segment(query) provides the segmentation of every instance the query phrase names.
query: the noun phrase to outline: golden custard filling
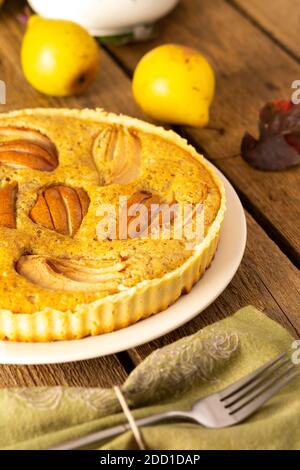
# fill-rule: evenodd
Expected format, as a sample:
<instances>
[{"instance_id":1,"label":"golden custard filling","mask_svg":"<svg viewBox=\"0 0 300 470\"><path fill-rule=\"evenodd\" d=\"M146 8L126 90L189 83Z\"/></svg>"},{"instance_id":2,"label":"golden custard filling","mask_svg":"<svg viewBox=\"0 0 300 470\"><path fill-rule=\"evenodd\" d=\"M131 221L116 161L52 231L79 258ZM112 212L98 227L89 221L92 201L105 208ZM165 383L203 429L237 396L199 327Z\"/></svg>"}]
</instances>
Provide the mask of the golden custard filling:
<instances>
[{"instance_id":1,"label":"golden custard filling","mask_svg":"<svg viewBox=\"0 0 300 470\"><path fill-rule=\"evenodd\" d=\"M79 116L61 114L57 111L48 115L41 113L0 116L0 309L18 313L33 313L49 308L61 311L76 311L80 306L136 286L139 282L161 278L182 265L193 254L183 239L147 239L142 236L132 239L97 239L96 228L99 220L98 207L106 203L119 208L119 197L123 196L136 203L165 202L204 204L204 234L207 234L219 211L221 198L219 187L206 167L185 149L162 137L133 127Z\"/></svg>"}]
</instances>

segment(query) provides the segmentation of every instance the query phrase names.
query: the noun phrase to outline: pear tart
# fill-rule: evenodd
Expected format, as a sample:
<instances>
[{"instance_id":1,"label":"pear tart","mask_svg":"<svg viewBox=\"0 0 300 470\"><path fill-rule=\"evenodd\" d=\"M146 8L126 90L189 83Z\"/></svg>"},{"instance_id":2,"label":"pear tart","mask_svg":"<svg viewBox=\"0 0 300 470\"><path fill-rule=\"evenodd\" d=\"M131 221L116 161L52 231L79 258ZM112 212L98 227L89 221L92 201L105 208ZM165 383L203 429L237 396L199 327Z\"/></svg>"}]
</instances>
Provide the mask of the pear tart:
<instances>
[{"instance_id":1,"label":"pear tart","mask_svg":"<svg viewBox=\"0 0 300 470\"><path fill-rule=\"evenodd\" d=\"M175 133L129 117L110 114L100 110L35 109L18 111L0 115L0 339L18 341L47 341L79 338L108 332L125 327L162 310L177 300L182 293L188 292L210 264L216 251L225 209L225 198L223 185L202 156ZM185 238L165 237L162 232L156 237L146 236L154 220L147 215L139 221L139 230L132 236L128 236L127 224L122 236L120 218L120 199L127 201L127 207L167 207L171 204L204 204L204 235L200 241L191 245ZM115 234L108 231L106 237L99 237L97 226L104 219L98 209L109 204L116 212L117 221ZM163 211L154 213L159 226L163 226ZM128 211L128 222L132 222L135 216Z\"/></svg>"}]
</instances>

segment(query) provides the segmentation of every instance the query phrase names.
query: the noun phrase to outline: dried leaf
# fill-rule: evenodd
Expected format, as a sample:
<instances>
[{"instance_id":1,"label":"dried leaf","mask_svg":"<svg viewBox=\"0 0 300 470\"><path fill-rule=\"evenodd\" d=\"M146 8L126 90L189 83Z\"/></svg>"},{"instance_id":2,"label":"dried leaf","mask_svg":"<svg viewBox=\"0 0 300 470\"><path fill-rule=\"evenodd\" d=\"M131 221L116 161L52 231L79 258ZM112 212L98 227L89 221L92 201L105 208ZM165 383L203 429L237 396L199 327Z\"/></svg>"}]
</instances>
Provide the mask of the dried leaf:
<instances>
[{"instance_id":1,"label":"dried leaf","mask_svg":"<svg viewBox=\"0 0 300 470\"><path fill-rule=\"evenodd\" d=\"M264 106L260 112L259 129L260 134L258 140L246 132L242 140L241 149L241 154L245 161L255 168L262 170L282 170L300 164L300 106L287 101L278 100L269 103Z\"/></svg>"}]
</instances>

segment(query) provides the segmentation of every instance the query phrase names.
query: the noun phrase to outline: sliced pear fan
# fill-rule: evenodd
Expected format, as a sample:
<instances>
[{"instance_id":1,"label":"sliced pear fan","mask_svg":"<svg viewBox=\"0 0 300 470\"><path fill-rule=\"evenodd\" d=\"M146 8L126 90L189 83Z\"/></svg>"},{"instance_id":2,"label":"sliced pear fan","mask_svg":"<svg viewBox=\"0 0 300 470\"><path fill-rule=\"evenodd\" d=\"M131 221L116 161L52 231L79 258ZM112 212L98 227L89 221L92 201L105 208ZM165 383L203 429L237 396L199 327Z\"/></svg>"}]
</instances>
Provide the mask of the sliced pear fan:
<instances>
[{"instance_id":1,"label":"sliced pear fan","mask_svg":"<svg viewBox=\"0 0 300 470\"><path fill-rule=\"evenodd\" d=\"M136 238L151 234L152 226L162 228L166 220L168 220L168 216L170 216L169 221L171 224L174 220L174 213L169 210L174 202L168 203L160 198L161 197L148 191L140 191L133 194L127 201L127 209L128 213L126 212L127 219L126 223L127 231L127 238ZM129 233L130 226L133 221L138 221L137 225L138 225L136 233ZM123 221L118 220L116 231L117 235L119 235L120 222L125 223ZM143 206L146 210L145 213L140 214L139 212ZM134 215L129 215L131 209L133 209ZM112 239L112 235L110 234L107 239Z\"/></svg>"},{"instance_id":2,"label":"sliced pear fan","mask_svg":"<svg viewBox=\"0 0 300 470\"><path fill-rule=\"evenodd\" d=\"M15 207L17 192L17 183L12 183L0 188L0 225L9 228L16 228L16 218Z\"/></svg>"},{"instance_id":3,"label":"sliced pear fan","mask_svg":"<svg viewBox=\"0 0 300 470\"><path fill-rule=\"evenodd\" d=\"M52 171L58 166L58 156L56 148L49 138L38 131L25 128L9 127L0 127L0 139L5 139L0 142L0 164L18 169L31 169L43 171Z\"/></svg>"},{"instance_id":4,"label":"sliced pear fan","mask_svg":"<svg viewBox=\"0 0 300 470\"><path fill-rule=\"evenodd\" d=\"M89 196L87 194L82 188L73 188L63 185L57 185L44 189L39 195L35 204L31 210L29 216L34 223L39 224L51 230L53 230L64 235L74 236L79 229L83 220L87 213L90 202Z\"/></svg>"},{"instance_id":5,"label":"sliced pear fan","mask_svg":"<svg viewBox=\"0 0 300 470\"><path fill-rule=\"evenodd\" d=\"M141 172L141 145L139 137L133 131L122 126L112 126L106 128L99 133L94 142L93 149L93 157L97 168L99 172L103 173L103 168L101 164L106 164L108 168L108 172L105 178L105 183L108 184L114 183L127 184L138 178Z\"/></svg>"},{"instance_id":6,"label":"sliced pear fan","mask_svg":"<svg viewBox=\"0 0 300 470\"><path fill-rule=\"evenodd\" d=\"M102 261L86 259L78 260L63 258L55 258L39 255L24 255L19 260L16 265L17 272L31 282L47 289L56 290L93 292L100 291L118 292L123 278L123 272L126 267L124 262Z\"/></svg>"}]
</instances>

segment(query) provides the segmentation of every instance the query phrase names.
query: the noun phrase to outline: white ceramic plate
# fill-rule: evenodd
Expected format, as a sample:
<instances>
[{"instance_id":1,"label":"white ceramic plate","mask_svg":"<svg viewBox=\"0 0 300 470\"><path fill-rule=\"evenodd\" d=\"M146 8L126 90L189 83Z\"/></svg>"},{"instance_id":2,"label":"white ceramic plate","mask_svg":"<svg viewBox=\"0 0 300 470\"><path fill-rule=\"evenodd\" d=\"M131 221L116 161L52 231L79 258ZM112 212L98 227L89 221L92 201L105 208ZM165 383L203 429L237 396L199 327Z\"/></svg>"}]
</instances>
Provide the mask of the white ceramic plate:
<instances>
[{"instance_id":1,"label":"white ceramic plate","mask_svg":"<svg viewBox=\"0 0 300 470\"><path fill-rule=\"evenodd\" d=\"M246 222L244 212L238 196L232 186L218 170L214 168L224 182L227 200L227 208L218 249L211 266L189 294L181 297L177 302L164 311L121 330L107 334L86 338L79 340L61 341L46 343L28 343L0 341L0 364L35 364L58 363L88 359L115 353L132 348L150 341L163 335L177 328L192 319L207 307L220 295L230 282L239 267L244 252L246 241Z\"/></svg>"}]
</instances>

